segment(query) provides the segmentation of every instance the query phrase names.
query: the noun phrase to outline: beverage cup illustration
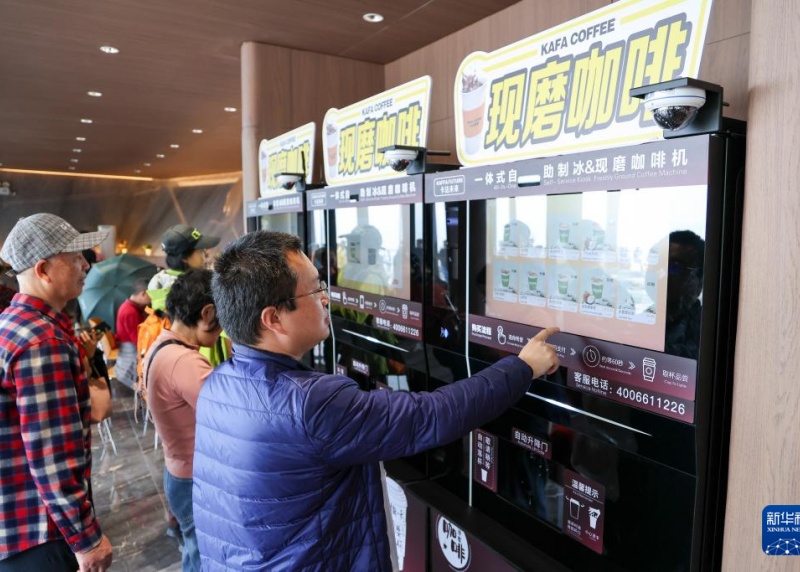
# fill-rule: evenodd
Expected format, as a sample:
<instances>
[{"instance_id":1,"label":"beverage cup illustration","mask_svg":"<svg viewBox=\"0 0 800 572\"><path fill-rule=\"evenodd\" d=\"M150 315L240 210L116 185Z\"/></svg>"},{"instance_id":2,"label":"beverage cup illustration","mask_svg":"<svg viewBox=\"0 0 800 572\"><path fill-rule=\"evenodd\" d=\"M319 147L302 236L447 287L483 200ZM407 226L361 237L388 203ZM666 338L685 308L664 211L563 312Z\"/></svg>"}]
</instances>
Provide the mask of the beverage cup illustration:
<instances>
[{"instance_id":1,"label":"beverage cup illustration","mask_svg":"<svg viewBox=\"0 0 800 572\"><path fill-rule=\"evenodd\" d=\"M528 286L529 291L534 293L537 291L538 279L538 273L534 271L529 271L527 276Z\"/></svg>"},{"instance_id":2,"label":"beverage cup illustration","mask_svg":"<svg viewBox=\"0 0 800 572\"><path fill-rule=\"evenodd\" d=\"M503 243L506 244L510 244L512 239L512 227L511 223L508 223L504 225L503 236Z\"/></svg>"},{"instance_id":3,"label":"beverage cup illustration","mask_svg":"<svg viewBox=\"0 0 800 572\"><path fill-rule=\"evenodd\" d=\"M581 505L579 501L574 498L570 498L570 517L575 520L579 519Z\"/></svg>"},{"instance_id":4,"label":"beverage cup illustration","mask_svg":"<svg viewBox=\"0 0 800 572\"><path fill-rule=\"evenodd\" d=\"M502 268L500 272L501 282L502 287L504 288L508 288L510 283L510 270L506 268Z\"/></svg>"},{"instance_id":5,"label":"beverage cup illustration","mask_svg":"<svg viewBox=\"0 0 800 572\"><path fill-rule=\"evenodd\" d=\"M569 275L565 273L559 273L557 279L558 291L561 296L566 296L568 293L569 279Z\"/></svg>"},{"instance_id":6,"label":"beverage cup illustration","mask_svg":"<svg viewBox=\"0 0 800 572\"><path fill-rule=\"evenodd\" d=\"M656 369L656 361L652 358L646 357L642 359L643 376L644 380L649 382L653 382L655 377Z\"/></svg>"},{"instance_id":7,"label":"beverage cup illustration","mask_svg":"<svg viewBox=\"0 0 800 572\"><path fill-rule=\"evenodd\" d=\"M569 245L570 231L570 225L567 223L560 223L559 226L559 243L563 246Z\"/></svg>"},{"instance_id":8,"label":"beverage cup illustration","mask_svg":"<svg viewBox=\"0 0 800 572\"><path fill-rule=\"evenodd\" d=\"M461 77L461 101L463 129L467 154L473 155L482 148L483 134L485 123L486 97L486 87L487 79L475 70L468 70Z\"/></svg>"},{"instance_id":9,"label":"beverage cup illustration","mask_svg":"<svg viewBox=\"0 0 800 572\"><path fill-rule=\"evenodd\" d=\"M480 471L481 477L481 481L483 482L487 482L488 478L488 470L484 468L481 468Z\"/></svg>"},{"instance_id":10,"label":"beverage cup illustration","mask_svg":"<svg viewBox=\"0 0 800 572\"><path fill-rule=\"evenodd\" d=\"M403 319L407 319L408 317L408 305L406 304L402 304L401 309L401 314Z\"/></svg>"},{"instance_id":11,"label":"beverage cup illustration","mask_svg":"<svg viewBox=\"0 0 800 572\"><path fill-rule=\"evenodd\" d=\"M598 508L593 507L588 510L590 527L593 529L596 529L597 521L599 517L601 512Z\"/></svg>"},{"instance_id":12,"label":"beverage cup illustration","mask_svg":"<svg viewBox=\"0 0 800 572\"><path fill-rule=\"evenodd\" d=\"M593 277L591 280L591 284L592 294L597 301L601 300L603 295L604 281L602 277Z\"/></svg>"},{"instance_id":13,"label":"beverage cup illustration","mask_svg":"<svg viewBox=\"0 0 800 572\"><path fill-rule=\"evenodd\" d=\"M365 300L364 295L360 295L359 298L359 307L360 309L364 309L365 305Z\"/></svg>"},{"instance_id":14,"label":"beverage cup illustration","mask_svg":"<svg viewBox=\"0 0 800 572\"><path fill-rule=\"evenodd\" d=\"M325 144L327 151L327 162L330 167L336 168L338 160L338 151L339 143L338 138L339 134L337 128L332 124L326 124Z\"/></svg>"},{"instance_id":15,"label":"beverage cup illustration","mask_svg":"<svg viewBox=\"0 0 800 572\"><path fill-rule=\"evenodd\" d=\"M604 244L605 235L605 231L601 228L598 227L593 229L592 239L596 248L602 248Z\"/></svg>"}]
</instances>

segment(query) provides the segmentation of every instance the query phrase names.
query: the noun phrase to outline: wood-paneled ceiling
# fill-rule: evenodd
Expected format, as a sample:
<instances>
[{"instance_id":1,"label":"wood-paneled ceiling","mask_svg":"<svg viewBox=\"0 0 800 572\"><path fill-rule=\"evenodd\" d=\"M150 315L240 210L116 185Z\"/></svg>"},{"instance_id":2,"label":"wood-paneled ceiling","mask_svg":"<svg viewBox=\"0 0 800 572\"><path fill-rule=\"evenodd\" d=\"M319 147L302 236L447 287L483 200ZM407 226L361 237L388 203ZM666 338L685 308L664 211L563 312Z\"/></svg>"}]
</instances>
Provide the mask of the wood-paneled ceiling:
<instances>
[{"instance_id":1,"label":"wood-paneled ceiling","mask_svg":"<svg viewBox=\"0 0 800 572\"><path fill-rule=\"evenodd\" d=\"M0 0L0 168L12 168L92 173L170 178L241 170L240 47L243 42L255 41L382 64L389 63L513 4L515 0L255 0ZM372 25L361 18L368 11L383 14L385 21ZM120 54L108 55L98 49L106 44L119 48ZM102 92L102 97L89 97L88 91ZM224 111L225 106L238 108L234 113ZM83 124L80 119L92 119L92 124ZM192 129L203 129L203 134L193 134ZM322 88L309 83L308 89Z\"/></svg>"}]
</instances>

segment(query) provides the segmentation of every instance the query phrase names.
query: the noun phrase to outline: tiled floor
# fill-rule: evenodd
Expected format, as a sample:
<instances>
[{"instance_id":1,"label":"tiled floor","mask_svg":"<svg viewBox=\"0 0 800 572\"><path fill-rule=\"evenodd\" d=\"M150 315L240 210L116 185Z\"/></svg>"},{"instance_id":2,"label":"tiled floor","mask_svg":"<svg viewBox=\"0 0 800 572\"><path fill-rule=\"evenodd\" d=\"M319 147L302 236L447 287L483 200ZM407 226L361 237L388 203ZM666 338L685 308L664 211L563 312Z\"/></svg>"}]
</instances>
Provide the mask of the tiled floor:
<instances>
[{"instance_id":1,"label":"tiled floor","mask_svg":"<svg viewBox=\"0 0 800 572\"><path fill-rule=\"evenodd\" d=\"M132 390L114 380L112 384L114 399L114 411L111 421L111 430L117 451L115 455L110 441L104 444L97 429L93 432L93 475L92 480L96 512L102 529L113 545L114 557L110 570L114 572L132 572L181 571L180 554L176 541L165 534L166 528L165 512L166 502L163 493L163 449L154 449L154 433L152 422L148 427L146 435L142 436L143 423L134 421L133 408L134 402Z\"/></svg>"}]
</instances>

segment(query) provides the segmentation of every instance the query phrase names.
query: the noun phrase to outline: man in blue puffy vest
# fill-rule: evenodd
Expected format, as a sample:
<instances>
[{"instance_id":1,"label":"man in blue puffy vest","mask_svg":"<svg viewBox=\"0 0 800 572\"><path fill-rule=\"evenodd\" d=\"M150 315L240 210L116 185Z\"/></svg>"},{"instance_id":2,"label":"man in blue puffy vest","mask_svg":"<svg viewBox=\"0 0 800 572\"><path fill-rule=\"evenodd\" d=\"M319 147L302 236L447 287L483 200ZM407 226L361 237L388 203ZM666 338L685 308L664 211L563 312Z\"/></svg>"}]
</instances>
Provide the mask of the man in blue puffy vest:
<instances>
[{"instance_id":1,"label":"man in blue puffy vest","mask_svg":"<svg viewBox=\"0 0 800 572\"><path fill-rule=\"evenodd\" d=\"M193 496L195 524L204 571L249 570L392 571L378 461L408 456L453 441L504 412L524 394L533 378L558 368L558 357L544 341L557 329L545 329L525 346L518 356L507 357L474 376L429 393L362 391L351 378L317 372L300 363L302 355L329 336L328 288L295 235L258 230L231 242L216 261L212 287L219 320L234 342L234 358L220 365L209 377L197 401Z\"/></svg>"}]
</instances>

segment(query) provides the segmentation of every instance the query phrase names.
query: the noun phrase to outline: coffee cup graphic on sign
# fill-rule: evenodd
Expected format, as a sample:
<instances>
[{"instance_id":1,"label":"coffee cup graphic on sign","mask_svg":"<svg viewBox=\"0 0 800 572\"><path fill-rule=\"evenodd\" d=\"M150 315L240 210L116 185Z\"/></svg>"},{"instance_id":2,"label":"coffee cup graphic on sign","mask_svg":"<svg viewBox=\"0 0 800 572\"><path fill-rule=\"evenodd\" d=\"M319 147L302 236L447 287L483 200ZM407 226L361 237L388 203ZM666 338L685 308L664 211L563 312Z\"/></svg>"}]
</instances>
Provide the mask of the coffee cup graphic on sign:
<instances>
[{"instance_id":1,"label":"coffee cup graphic on sign","mask_svg":"<svg viewBox=\"0 0 800 572\"><path fill-rule=\"evenodd\" d=\"M483 134L485 125L486 99L486 78L476 70L466 70L461 76L461 100L463 133L467 154L473 155L483 147Z\"/></svg>"},{"instance_id":2,"label":"coffee cup graphic on sign","mask_svg":"<svg viewBox=\"0 0 800 572\"><path fill-rule=\"evenodd\" d=\"M325 131L325 145L327 152L327 165L335 169L337 167L339 143L339 133L335 125L326 122Z\"/></svg>"}]
</instances>

